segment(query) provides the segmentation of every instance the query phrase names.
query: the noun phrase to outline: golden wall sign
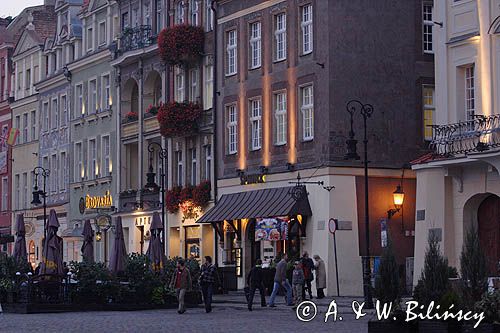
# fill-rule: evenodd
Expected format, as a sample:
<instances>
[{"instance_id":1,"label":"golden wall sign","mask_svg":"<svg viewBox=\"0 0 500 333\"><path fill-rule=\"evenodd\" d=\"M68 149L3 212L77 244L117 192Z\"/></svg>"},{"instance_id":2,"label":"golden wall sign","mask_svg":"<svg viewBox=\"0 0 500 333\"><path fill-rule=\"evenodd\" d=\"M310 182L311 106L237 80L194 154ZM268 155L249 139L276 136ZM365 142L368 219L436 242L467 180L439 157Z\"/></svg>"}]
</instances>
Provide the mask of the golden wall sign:
<instances>
[{"instance_id":1,"label":"golden wall sign","mask_svg":"<svg viewBox=\"0 0 500 333\"><path fill-rule=\"evenodd\" d=\"M104 196L91 196L87 194L85 200L85 208L88 209L109 208L112 206L112 197L109 191L106 191Z\"/></svg>"}]
</instances>

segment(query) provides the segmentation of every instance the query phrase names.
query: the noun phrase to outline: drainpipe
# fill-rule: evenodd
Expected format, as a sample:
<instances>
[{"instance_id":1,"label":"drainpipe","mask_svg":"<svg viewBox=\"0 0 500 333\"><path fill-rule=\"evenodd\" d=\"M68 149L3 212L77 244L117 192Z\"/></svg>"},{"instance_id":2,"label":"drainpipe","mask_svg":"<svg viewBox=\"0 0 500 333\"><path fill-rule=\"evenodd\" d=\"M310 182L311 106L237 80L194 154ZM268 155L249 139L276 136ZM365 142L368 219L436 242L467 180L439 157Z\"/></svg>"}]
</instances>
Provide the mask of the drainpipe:
<instances>
[{"instance_id":1,"label":"drainpipe","mask_svg":"<svg viewBox=\"0 0 500 333\"><path fill-rule=\"evenodd\" d=\"M214 205L216 205L218 200L217 177L217 162L218 158L217 154L218 148L217 141L217 119L216 115L217 103L217 73L218 75L217 66L217 34L218 30L217 5L216 0L212 0L211 7L213 14L213 32L214 36L213 41L213 99L212 103L213 125L213 134L212 138L213 144L212 143L213 151L213 171L214 175L213 180ZM216 248L215 255L215 263L218 263L218 237L217 232L218 231L214 230L214 243Z\"/></svg>"}]
</instances>

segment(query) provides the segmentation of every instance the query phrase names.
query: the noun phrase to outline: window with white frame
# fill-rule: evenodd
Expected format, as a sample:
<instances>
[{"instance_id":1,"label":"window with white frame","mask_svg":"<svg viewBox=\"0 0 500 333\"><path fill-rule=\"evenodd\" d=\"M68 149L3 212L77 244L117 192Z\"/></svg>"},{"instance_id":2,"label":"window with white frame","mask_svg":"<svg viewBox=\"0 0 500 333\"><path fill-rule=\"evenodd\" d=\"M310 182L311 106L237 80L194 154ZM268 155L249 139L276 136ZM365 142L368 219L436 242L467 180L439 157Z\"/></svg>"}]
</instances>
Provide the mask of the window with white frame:
<instances>
[{"instance_id":1,"label":"window with white frame","mask_svg":"<svg viewBox=\"0 0 500 333\"><path fill-rule=\"evenodd\" d=\"M67 163L67 159L66 152L61 152L59 162L60 160L59 177L59 183L60 181L59 187L60 191L65 191L67 182L66 173L67 175L67 167L68 167Z\"/></svg>"},{"instance_id":2,"label":"window with white frame","mask_svg":"<svg viewBox=\"0 0 500 333\"><path fill-rule=\"evenodd\" d=\"M176 70L175 81L175 95L174 97L177 102L184 102L185 100L185 77L184 72L180 67L176 67L175 72Z\"/></svg>"},{"instance_id":3,"label":"window with white frame","mask_svg":"<svg viewBox=\"0 0 500 333\"><path fill-rule=\"evenodd\" d=\"M464 67L465 79L465 106L466 120L473 120L475 115L475 68L474 64Z\"/></svg>"},{"instance_id":4,"label":"window with white frame","mask_svg":"<svg viewBox=\"0 0 500 333\"><path fill-rule=\"evenodd\" d=\"M143 14L142 12L143 18L143 25L147 26L151 26L151 14L150 1L148 0L143 3Z\"/></svg>"},{"instance_id":5,"label":"window with white frame","mask_svg":"<svg viewBox=\"0 0 500 333\"><path fill-rule=\"evenodd\" d=\"M59 125L59 114L58 99L56 98L52 100L52 104L51 108L52 116L51 118L52 122L52 128L54 129L58 127Z\"/></svg>"},{"instance_id":6,"label":"window with white frame","mask_svg":"<svg viewBox=\"0 0 500 333\"><path fill-rule=\"evenodd\" d=\"M123 12L125 13L122 13L121 17L122 27L123 29L128 27L130 26L129 21L129 16L128 12Z\"/></svg>"},{"instance_id":7,"label":"window with white frame","mask_svg":"<svg viewBox=\"0 0 500 333\"><path fill-rule=\"evenodd\" d=\"M22 129L22 139L24 143L26 143L30 141L30 139L28 136L29 131L28 130L29 126L29 122L28 113L24 113L23 115L22 124L23 128Z\"/></svg>"},{"instance_id":8,"label":"window with white frame","mask_svg":"<svg viewBox=\"0 0 500 333\"><path fill-rule=\"evenodd\" d=\"M287 97L286 92L279 92L274 95L275 115L275 145L283 145L287 143Z\"/></svg>"},{"instance_id":9,"label":"window with white frame","mask_svg":"<svg viewBox=\"0 0 500 333\"><path fill-rule=\"evenodd\" d=\"M78 118L84 114L83 101L83 84L79 84L75 86L75 104L74 119Z\"/></svg>"},{"instance_id":10,"label":"window with white frame","mask_svg":"<svg viewBox=\"0 0 500 333\"><path fill-rule=\"evenodd\" d=\"M213 100L213 65L207 65L204 67L205 75L205 80L204 101L204 109L206 110L212 108Z\"/></svg>"},{"instance_id":11,"label":"window with white frame","mask_svg":"<svg viewBox=\"0 0 500 333\"><path fill-rule=\"evenodd\" d=\"M62 95L61 98L60 109L61 107L61 115L60 120L62 126L66 125L67 121L68 112L67 111L67 97L66 95Z\"/></svg>"},{"instance_id":12,"label":"window with white frame","mask_svg":"<svg viewBox=\"0 0 500 333\"><path fill-rule=\"evenodd\" d=\"M103 108L103 109L108 110L110 107L111 103L111 99L110 90L111 92L110 83L110 74L106 74L102 76L101 81L101 90L102 88L101 97L101 104Z\"/></svg>"},{"instance_id":13,"label":"window with white frame","mask_svg":"<svg viewBox=\"0 0 500 333\"><path fill-rule=\"evenodd\" d=\"M280 13L275 16L275 33L274 31L275 37L275 61L281 61L286 59L286 49L287 45L286 40L286 13Z\"/></svg>"},{"instance_id":14,"label":"window with white frame","mask_svg":"<svg viewBox=\"0 0 500 333\"><path fill-rule=\"evenodd\" d=\"M98 80L94 79L89 81L88 86L88 92L89 110L89 114L92 114L96 112L97 108L97 81Z\"/></svg>"},{"instance_id":15,"label":"window with white frame","mask_svg":"<svg viewBox=\"0 0 500 333\"><path fill-rule=\"evenodd\" d=\"M213 23L214 25L213 19L212 2L214 0L205 0L205 25L206 31L212 31L213 29Z\"/></svg>"},{"instance_id":16,"label":"window with white frame","mask_svg":"<svg viewBox=\"0 0 500 333\"><path fill-rule=\"evenodd\" d=\"M237 73L237 32L236 30L232 30L227 32L226 37L227 35L227 41L226 50L227 54L226 71L226 75L232 75Z\"/></svg>"},{"instance_id":17,"label":"window with white frame","mask_svg":"<svg viewBox=\"0 0 500 333\"><path fill-rule=\"evenodd\" d=\"M211 144L208 144L203 146L205 160L204 173L204 180L210 180L211 178L211 172L212 154L212 150Z\"/></svg>"},{"instance_id":18,"label":"window with white frame","mask_svg":"<svg viewBox=\"0 0 500 333\"><path fill-rule=\"evenodd\" d=\"M237 109L235 103L226 107L227 119L227 146L228 144L227 150L229 154L233 154L237 153L237 143L238 137L237 139L238 132L237 128L238 124L237 115Z\"/></svg>"},{"instance_id":19,"label":"window with white frame","mask_svg":"<svg viewBox=\"0 0 500 333\"><path fill-rule=\"evenodd\" d=\"M99 23L98 28L99 42L99 46L102 46L106 44L107 35L106 30L106 22L104 21L100 22Z\"/></svg>"},{"instance_id":20,"label":"window with white frame","mask_svg":"<svg viewBox=\"0 0 500 333\"><path fill-rule=\"evenodd\" d=\"M190 101L195 102L196 102L198 97L199 97L199 82L198 84L199 78L199 70L196 68L190 70L190 96Z\"/></svg>"},{"instance_id":21,"label":"window with white frame","mask_svg":"<svg viewBox=\"0 0 500 333\"><path fill-rule=\"evenodd\" d=\"M87 51L92 51L93 49L93 29L92 27L88 27L86 36L87 38L86 43L87 47Z\"/></svg>"},{"instance_id":22,"label":"window with white frame","mask_svg":"<svg viewBox=\"0 0 500 333\"><path fill-rule=\"evenodd\" d=\"M158 34L163 28L163 24L162 5L162 1L164 0L156 0L156 33Z\"/></svg>"},{"instance_id":23,"label":"window with white frame","mask_svg":"<svg viewBox=\"0 0 500 333\"><path fill-rule=\"evenodd\" d=\"M110 174L110 168L111 164L110 155L110 139L109 135L107 135L101 137L101 160L102 176L107 178Z\"/></svg>"},{"instance_id":24,"label":"window with white frame","mask_svg":"<svg viewBox=\"0 0 500 333\"><path fill-rule=\"evenodd\" d=\"M2 127L1 137L3 138L0 142L0 151L7 151L8 149L7 139L9 128L10 127L6 124L5 123Z\"/></svg>"},{"instance_id":25,"label":"window with white frame","mask_svg":"<svg viewBox=\"0 0 500 333\"><path fill-rule=\"evenodd\" d=\"M302 139L305 141L312 140L314 137L314 108L313 85L308 85L300 88L300 93L301 103L300 107L302 118Z\"/></svg>"},{"instance_id":26,"label":"window with white frame","mask_svg":"<svg viewBox=\"0 0 500 333\"><path fill-rule=\"evenodd\" d=\"M310 54L313 50L313 8L311 4L306 4L301 9L301 21L302 43L302 54Z\"/></svg>"},{"instance_id":27,"label":"window with white frame","mask_svg":"<svg viewBox=\"0 0 500 333\"><path fill-rule=\"evenodd\" d=\"M14 125L16 129L20 131L21 129L21 117L22 116L18 115L16 117L15 115L15 120ZM24 143L22 141L21 135L18 135L16 139L16 144L20 144Z\"/></svg>"},{"instance_id":28,"label":"window with white frame","mask_svg":"<svg viewBox=\"0 0 500 333\"><path fill-rule=\"evenodd\" d=\"M255 22L250 24L250 68L253 69L257 68L261 66L261 22Z\"/></svg>"},{"instance_id":29,"label":"window with white frame","mask_svg":"<svg viewBox=\"0 0 500 333\"><path fill-rule=\"evenodd\" d=\"M183 24L184 22L184 1L178 1L178 2L175 7L175 23L178 24Z\"/></svg>"},{"instance_id":30,"label":"window with white frame","mask_svg":"<svg viewBox=\"0 0 500 333\"><path fill-rule=\"evenodd\" d=\"M422 6L422 11L423 19L422 23L423 41L423 49L424 53L433 53L433 24L434 26L432 14L433 10L433 3L424 2Z\"/></svg>"},{"instance_id":31,"label":"window with white frame","mask_svg":"<svg viewBox=\"0 0 500 333\"><path fill-rule=\"evenodd\" d=\"M75 160L74 164L75 166L74 175L74 179L72 179L76 182L80 181L84 177L83 158L83 147L82 142L77 142L79 143L75 143L75 154L74 156Z\"/></svg>"},{"instance_id":32,"label":"window with white frame","mask_svg":"<svg viewBox=\"0 0 500 333\"><path fill-rule=\"evenodd\" d=\"M193 186L197 184L197 151L194 147L190 149L191 164L190 183Z\"/></svg>"},{"instance_id":33,"label":"window with white frame","mask_svg":"<svg viewBox=\"0 0 500 333\"><path fill-rule=\"evenodd\" d=\"M22 174L22 200L23 204L22 207L26 209L28 208L28 172L27 174L26 172Z\"/></svg>"},{"instance_id":34,"label":"window with white frame","mask_svg":"<svg viewBox=\"0 0 500 333\"><path fill-rule=\"evenodd\" d=\"M50 181L50 185L51 183L50 189L51 187L51 193L56 193L58 190L58 183L57 178L58 180L57 170L59 169L57 165L57 155L55 154L54 153L51 157L49 169L52 170L53 170L54 173L50 176L49 175Z\"/></svg>"},{"instance_id":35,"label":"window with white frame","mask_svg":"<svg viewBox=\"0 0 500 333\"><path fill-rule=\"evenodd\" d=\"M36 140L37 138L37 124L38 122L36 116L36 111L32 110L30 114L31 122L31 138L32 140Z\"/></svg>"},{"instance_id":36,"label":"window with white frame","mask_svg":"<svg viewBox=\"0 0 500 333\"><path fill-rule=\"evenodd\" d=\"M89 168L89 179L94 179L96 178L98 169L97 168L97 148L96 139L89 139Z\"/></svg>"},{"instance_id":37,"label":"window with white frame","mask_svg":"<svg viewBox=\"0 0 500 333\"><path fill-rule=\"evenodd\" d=\"M49 158L48 156L44 156L42 159L42 167L46 169L50 169ZM49 175L49 178L47 180L47 193L50 193L51 181L51 175Z\"/></svg>"},{"instance_id":38,"label":"window with white frame","mask_svg":"<svg viewBox=\"0 0 500 333\"><path fill-rule=\"evenodd\" d=\"M46 131L48 131L50 127L49 126L49 104L48 102L44 102L42 106L43 120L43 129Z\"/></svg>"},{"instance_id":39,"label":"window with white frame","mask_svg":"<svg viewBox=\"0 0 500 333\"><path fill-rule=\"evenodd\" d=\"M424 139L429 141L433 139L433 130L431 125L434 125L435 113L435 105L434 101L435 97L435 88L432 86L423 86L423 114L424 130L423 128L424 135Z\"/></svg>"},{"instance_id":40,"label":"window with white frame","mask_svg":"<svg viewBox=\"0 0 500 333\"><path fill-rule=\"evenodd\" d=\"M8 209L8 196L10 191L9 188L8 183L8 179L7 177L3 177L2 180L2 189L1 187L2 193L1 210L3 211L7 211Z\"/></svg>"},{"instance_id":41,"label":"window with white frame","mask_svg":"<svg viewBox=\"0 0 500 333\"><path fill-rule=\"evenodd\" d=\"M198 26L199 24L199 3L198 5L199 0L190 0L190 21L191 25Z\"/></svg>"},{"instance_id":42,"label":"window with white frame","mask_svg":"<svg viewBox=\"0 0 500 333\"><path fill-rule=\"evenodd\" d=\"M137 8L133 8L131 14L131 23L133 27L135 27L139 26L139 8L135 7Z\"/></svg>"},{"instance_id":43,"label":"window with white frame","mask_svg":"<svg viewBox=\"0 0 500 333\"><path fill-rule=\"evenodd\" d=\"M254 99L250 100L250 142L251 150L257 150L261 148L262 134L262 105L260 97L259 99Z\"/></svg>"},{"instance_id":44,"label":"window with white frame","mask_svg":"<svg viewBox=\"0 0 500 333\"><path fill-rule=\"evenodd\" d=\"M175 158L177 166L176 173L177 178L176 180L177 184L175 185L179 186L182 186L183 184L183 165L182 150L179 150L175 152Z\"/></svg>"},{"instance_id":45,"label":"window with white frame","mask_svg":"<svg viewBox=\"0 0 500 333\"><path fill-rule=\"evenodd\" d=\"M16 174L14 178L14 182L15 198L15 209L19 210L20 208L21 210L21 201L20 203L21 197L20 192L21 188L20 183L20 175L18 174Z\"/></svg>"}]
</instances>

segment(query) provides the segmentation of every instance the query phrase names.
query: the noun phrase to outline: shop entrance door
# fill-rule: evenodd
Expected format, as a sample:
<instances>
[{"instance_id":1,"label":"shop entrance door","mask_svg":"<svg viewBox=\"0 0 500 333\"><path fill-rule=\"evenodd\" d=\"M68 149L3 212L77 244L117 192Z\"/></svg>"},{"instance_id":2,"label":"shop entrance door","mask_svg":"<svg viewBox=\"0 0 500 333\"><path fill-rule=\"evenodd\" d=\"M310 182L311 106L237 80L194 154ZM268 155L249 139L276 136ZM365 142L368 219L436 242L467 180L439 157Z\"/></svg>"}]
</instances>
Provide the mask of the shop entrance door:
<instances>
[{"instance_id":1,"label":"shop entrance door","mask_svg":"<svg viewBox=\"0 0 500 333\"><path fill-rule=\"evenodd\" d=\"M487 266L490 276L499 276L500 262L500 198L493 194L483 201L479 207L478 212L478 231L480 243L487 259Z\"/></svg>"},{"instance_id":2,"label":"shop entrance door","mask_svg":"<svg viewBox=\"0 0 500 333\"><path fill-rule=\"evenodd\" d=\"M195 259L199 261L201 260L200 233L200 226L190 226L185 228L185 258L190 259Z\"/></svg>"}]
</instances>

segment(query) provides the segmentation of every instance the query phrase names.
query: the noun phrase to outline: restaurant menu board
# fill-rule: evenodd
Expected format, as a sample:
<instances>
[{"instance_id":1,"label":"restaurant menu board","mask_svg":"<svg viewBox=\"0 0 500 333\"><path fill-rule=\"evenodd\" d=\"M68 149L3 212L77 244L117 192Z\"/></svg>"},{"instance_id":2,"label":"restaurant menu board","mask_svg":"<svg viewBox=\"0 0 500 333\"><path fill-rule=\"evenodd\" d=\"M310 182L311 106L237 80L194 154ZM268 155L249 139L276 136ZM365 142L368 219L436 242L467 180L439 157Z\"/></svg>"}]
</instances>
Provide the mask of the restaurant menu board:
<instances>
[{"instance_id":1,"label":"restaurant menu board","mask_svg":"<svg viewBox=\"0 0 500 333\"><path fill-rule=\"evenodd\" d=\"M274 241L287 240L288 236L288 219L279 217L275 218L260 218L256 219L255 236L255 241L267 240L268 241Z\"/></svg>"}]
</instances>

